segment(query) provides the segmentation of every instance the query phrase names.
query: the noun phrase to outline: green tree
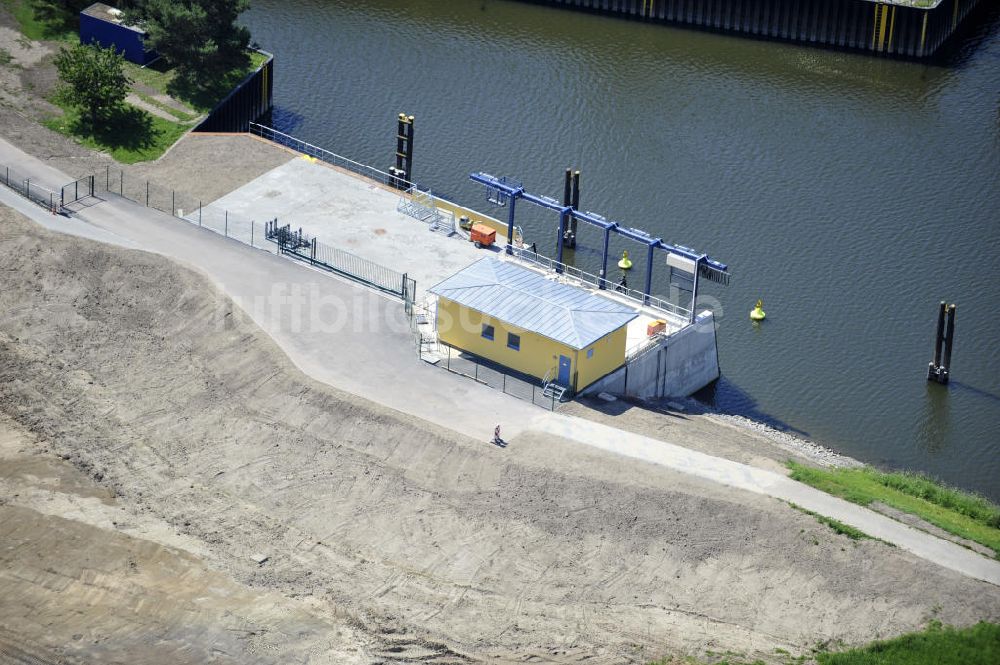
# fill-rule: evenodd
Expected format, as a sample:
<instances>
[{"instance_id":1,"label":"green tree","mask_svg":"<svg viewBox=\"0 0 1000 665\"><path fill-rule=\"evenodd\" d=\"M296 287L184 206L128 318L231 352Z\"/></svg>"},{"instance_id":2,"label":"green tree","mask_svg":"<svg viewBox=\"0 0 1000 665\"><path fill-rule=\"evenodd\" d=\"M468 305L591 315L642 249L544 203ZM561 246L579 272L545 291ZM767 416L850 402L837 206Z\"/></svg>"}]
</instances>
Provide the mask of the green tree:
<instances>
[{"instance_id":1,"label":"green tree","mask_svg":"<svg viewBox=\"0 0 1000 665\"><path fill-rule=\"evenodd\" d=\"M249 0L131 0L127 5L124 18L126 22L139 24L148 34L146 43L179 69L178 75L186 77L223 72L239 67L245 67L249 62L246 50L250 37L249 29L236 24L239 15L249 7Z\"/></svg>"},{"instance_id":2,"label":"green tree","mask_svg":"<svg viewBox=\"0 0 1000 665\"><path fill-rule=\"evenodd\" d=\"M79 108L82 116L89 120L91 128L98 128L118 114L133 82L124 71L124 59L114 46L103 48L97 45L78 44L70 48L62 47L56 57L55 64L60 78L64 83L59 93L66 102Z\"/></svg>"}]
</instances>

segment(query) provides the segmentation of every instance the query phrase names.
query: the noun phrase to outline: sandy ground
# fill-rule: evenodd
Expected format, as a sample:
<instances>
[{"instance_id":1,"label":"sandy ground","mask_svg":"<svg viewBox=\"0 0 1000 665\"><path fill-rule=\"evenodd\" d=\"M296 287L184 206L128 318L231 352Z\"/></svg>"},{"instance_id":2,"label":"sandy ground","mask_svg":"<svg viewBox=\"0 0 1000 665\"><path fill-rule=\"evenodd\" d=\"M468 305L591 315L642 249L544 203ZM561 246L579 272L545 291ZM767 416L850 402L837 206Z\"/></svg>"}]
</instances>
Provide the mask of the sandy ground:
<instances>
[{"instance_id":1,"label":"sandy ground","mask_svg":"<svg viewBox=\"0 0 1000 665\"><path fill-rule=\"evenodd\" d=\"M854 543L781 503L529 432L499 450L306 379L237 308L221 329L210 315L228 304L203 278L162 258L49 234L4 208L0 221L0 416L6 417L2 490L3 564L0 568L0 643L72 662L111 662L109 654L128 654L122 662L205 662L219 644L218 662L467 662L644 662L661 655L729 650L774 661L777 647L801 654L820 641L853 644L918 628L932 616L955 625L1000 618L1000 589L956 575L877 542ZM739 451L740 430L708 419L678 419L671 439L689 431L691 440L719 440ZM763 440L747 440L743 454L776 465Z\"/></svg>"},{"instance_id":2,"label":"sandy ground","mask_svg":"<svg viewBox=\"0 0 1000 665\"><path fill-rule=\"evenodd\" d=\"M4 596L0 607L0 663L233 663L272 662L258 653L279 649L287 655L286 662L307 662L317 653L325 656L313 662L354 663L371 662L363 641L335 608L252 589L206 567L201 560L205 548L195 540L179 534L154 514L127 512L113 494L81 470L54 454L38 452L44 446L11 421L0 417L0 543L0 583Z\"/></svg>"}]
</instances>

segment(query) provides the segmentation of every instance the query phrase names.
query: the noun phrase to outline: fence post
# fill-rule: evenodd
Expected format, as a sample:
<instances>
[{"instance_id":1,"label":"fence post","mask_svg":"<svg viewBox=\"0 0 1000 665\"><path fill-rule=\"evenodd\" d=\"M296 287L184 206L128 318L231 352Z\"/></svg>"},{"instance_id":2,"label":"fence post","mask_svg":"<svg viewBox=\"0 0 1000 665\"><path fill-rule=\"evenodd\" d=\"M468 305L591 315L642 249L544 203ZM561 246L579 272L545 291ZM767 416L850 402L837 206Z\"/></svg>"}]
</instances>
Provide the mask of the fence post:
<instances>
[{"instance_id":1,"label":"fence post","mask_svg":"<svg viewBox=\"0 0 1000 665\"><path fill-rule=\"evenodd\" d=\"M124 170L120 171L120 196L124 196Z\"/></svg>"},{"instance_id":2,"label":"fence post","mask_svg":"<svg viewBox=\"0 0 1000 665\"><path fill-rule=\"evenodd\" d=\"M147 179L146 186L146 198L145 203L146 207L149 207L149 182Z\"/></svg>"},{"instance_id":3,"label":"fence post","mask_svg":"<svg viewBox=\"0 0 1000 665\"><path fill-rule=\"evenodd\" d=\"M95 187L95 177L96 176L92 175L89 178L89 188L90 186L89 196L93 197L95 192L94 193Z\"/></svg>"},{"instance_id":4,"label":"fence post","mask_svg":"<svg viewBox=\"0 0 1000 665\"><path fill-rule=\"evenodd\" d=\"M78 180L74 182L74 201L78 200L79 198L78 188L79 180Z\"/></svg>"},{"instance_id":5,"label":"fence post","mask_svg":"<svg viewBox=\"0 0 1000 665\"><path fill-rule=\"evenodd\" d=\"M202 224L202 204L200 200L199 202L199 225L201 228Z\"/></svg>"},{"instance_id":6,"label":"fence post","mask_svg":"<svg viewBox=\"0 0 1000 665\"><path fill-rule=\"evenodd\" d=\"M176 216L175 195L175 190L171 190L171 213L172 217Z\"/></svg>"},{"instance_id":7,"label":"fence post","mask_svg":"<svg viewBox=\"0 0 1000 665\"><path fill-rule=\"evenodd\" d=\"M106 166L106 184L105 191L110 191L110 166Z\"/></svg>"}]
</instances>

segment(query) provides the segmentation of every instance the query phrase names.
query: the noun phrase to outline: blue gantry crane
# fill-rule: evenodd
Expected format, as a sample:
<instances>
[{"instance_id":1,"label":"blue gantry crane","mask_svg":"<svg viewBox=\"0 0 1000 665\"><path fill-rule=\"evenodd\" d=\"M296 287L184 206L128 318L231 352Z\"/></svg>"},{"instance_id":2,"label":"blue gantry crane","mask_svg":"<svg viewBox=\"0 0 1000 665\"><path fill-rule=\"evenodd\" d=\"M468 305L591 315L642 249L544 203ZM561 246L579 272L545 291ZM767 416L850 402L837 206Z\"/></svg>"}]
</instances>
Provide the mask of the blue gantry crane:
<instances>
[{"instance_id":1,"label":"blue gantry crane","mask_svg":"<svg viewBox=\"0 0 1000 665\"><path fill-rule=\"evenodd\" d=\"M515 211L517 201L522 200L555 212L559 214L559 226L556 247L556 270L561 272L563 264L563 250L568 227L574 220L599 228L603 231L603 244L599 288L607 288L607 274L610 239L612 233L645 245L646 249L645 282L643 292L646 303L650 295L654 265L654 253L658 250L666 253L668 265L692 274L692 304L690 317L694 320L699 276L724 285L729 283L730 275L728 266L690 248L665 242L641 230L621 225L593 212L583 212L547 196L531 194L525 190L521 182L505 177L498 177L482 172L470 173L470 179L487 187L487 199L494 204L508 207L507 233L507 254L513 253L513 232L515 225Z\"/></svg>"}]
</instances>

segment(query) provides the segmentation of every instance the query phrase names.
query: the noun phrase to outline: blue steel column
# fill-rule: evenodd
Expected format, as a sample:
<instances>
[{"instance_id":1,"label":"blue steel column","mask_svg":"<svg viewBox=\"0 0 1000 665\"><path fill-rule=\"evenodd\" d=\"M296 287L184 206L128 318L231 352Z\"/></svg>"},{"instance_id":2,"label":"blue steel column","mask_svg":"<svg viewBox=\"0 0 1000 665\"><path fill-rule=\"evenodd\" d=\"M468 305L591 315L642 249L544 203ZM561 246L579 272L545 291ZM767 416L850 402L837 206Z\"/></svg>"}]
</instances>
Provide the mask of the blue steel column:
<instances>
[{"instance_id":1,"label":"blue steel column","mask_svg":"<svg viewBox=\"0 0 1000 665\"><path fill-rule=\"evenodd\" d=\"M508 198L509 204L507 241L506 254L513 254L513 244L514 222L516 197L509 194Z\"/></svg>"},{"instance_id":2,"label":"blue steel column","mask_svg":"<svg viewBox=\"0 0 1000 665\"><path fill-rule=\"evenodd\" d=\"M557 261L556 272L560 273L564 271L562 270L563 258L563 240L566 229L567 221L571 208L567 206L560 211L559 224L559 229L557 243Z\"/></svg>"},{"instance_id":3,"label":"blue steel column","mask_svg":"<svg viewBox=\"0 0 1000 665\"><path fill-rule=\"evenodd\" d=\"M696 317L696 301L698 293L699 276L701 263L706 257L703 255L696 260L694 269L693 284L692 298L690 316L690 323L694 324Z\"/></svg>"},{"instance_id":4,"label":"blue steel column","mask_svg":"<svg viewBox=\"0 0 1000 665\"><path fill-rule=\"evenodd\" d=\"M651 286L653 265L653 257L655 246L657 241L648 242L647 249L646 275L643 304L648 304L651 290Z\"/></svg>"},{"instance_id":5,"label":"blue steel column","mask_svg":"<svg viewBox=\"0 0 1000 665\"><path fill-rule=\"evenodd\" d=\"M607 271L609 254L610 233L612 228L613 227L609 226L604 228L604 240L602 258L602 269L600 274L599 287L601 290L606 288Z\"/></svg>"}]
</instances>

